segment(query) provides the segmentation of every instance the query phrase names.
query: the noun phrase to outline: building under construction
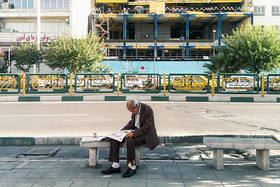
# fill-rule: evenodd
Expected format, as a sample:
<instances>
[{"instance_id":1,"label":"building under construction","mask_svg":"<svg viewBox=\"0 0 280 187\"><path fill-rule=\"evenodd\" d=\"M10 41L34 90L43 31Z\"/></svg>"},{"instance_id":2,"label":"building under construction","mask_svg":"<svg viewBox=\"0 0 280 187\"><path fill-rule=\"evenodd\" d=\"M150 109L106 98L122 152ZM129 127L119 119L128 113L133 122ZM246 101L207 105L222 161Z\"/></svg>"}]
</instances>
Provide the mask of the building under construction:
<instances>
[{"instance_id":1,"label":"building under construction","mask_svg":"<svg viewBox=\"0 0 280 187\"><path fill-rule=\"evenodd\" d=\"M166 61L209 60L211 55L215 54L217 46L222 46L222 41L221 39L223 34L231 34L233 29L243 24L248 24L253 23L252 2L241 0L145 0L96 0L92 2L92 11L89 28L97 33L104 41L108 60L127 60Z\"/></svg>"}]
</instances>

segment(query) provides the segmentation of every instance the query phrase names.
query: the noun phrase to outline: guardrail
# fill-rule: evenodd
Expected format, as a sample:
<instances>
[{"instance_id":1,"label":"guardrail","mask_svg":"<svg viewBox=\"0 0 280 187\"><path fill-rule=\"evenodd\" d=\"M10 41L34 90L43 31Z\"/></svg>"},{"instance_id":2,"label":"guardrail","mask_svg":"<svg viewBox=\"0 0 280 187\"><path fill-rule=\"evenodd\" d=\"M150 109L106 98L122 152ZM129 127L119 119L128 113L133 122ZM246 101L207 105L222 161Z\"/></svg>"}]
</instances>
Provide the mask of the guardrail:
<instances>
[{"instance_id":1,"label":"guardrail","mask_svg":"<svg viewBox=\"0 0 280 187\"><path fill-rule=\"evenodd\" d=\"M238 74L224 73L220 73L222 74L218 74L217 81L219 86L218 89L218 93L222 93L239 94L258 94L259 92L259 76L256 74Z\"/></svg>"},{"instance_id":2,"label":"guardrail","mask_svg":"<svg viewBox=\"0 0 280 187\"><path fill-rule=\"evenodd\" d=\"M106 73L107 74L76 74L75 77L75 92L78 93L90 93L94 92L99 93L111 93L115 91L115 78L114 74L110 74Z\"/></svg>"},{"instance_id":3,"label":"guardrail","mask_svg":"<svg viewBox=\"0 0 280 187\"><path fill-rule=\"evenodd\" d=\"M121 92L124 93L141 93L145 92L152 93L160 93L161 91L161 75L159 74L122 74L121 77Z\"/></svg>"},{"instance_id":4,"label":"guardrail","mask_svg":"<svg viewBox=\"0 0 280 187\"><path fill-rule=\"evenodd\" d=\"M15 94L20 93L20 75L18 74L0 74L0 94Z\"/></svg>"},{"instance_id":5,"label":"guardrail","mask_svg":"<svg viewBox=\"0 0 280 187\"><path fill-rule=\"evenodd\" d=\"M264 82L264 83L266 87L268 95L269 94L280 94L280 74L270 74L266 76L268 77L267 78ZM266 85L265 83L266 81Z\"/></svg>"},{"instance_id":6,"label":"guardrail","mask_svg":"<svg viewBox=\"0 0 280 187\"><path fill-rule=\"evenodd\" d=\"M211 93L213 97L215 93L222 94L257 94L261 91L263 97L265 91L269 94L280 94L280 74L274 74L262 75L260 79L258 74L236 74L222 73L210 76L207 74L174 74L164 75L149 73L134 74L130 73L121 74L121 76L108 73L99 74L91 73L87 73L85 74L75 74L74 79L72 74L69 76L65 74L11 74L0 74L0 94L16 94L22 92L23 96L25 96L25 92L29 94L36 93L70 93L71 97L73 91L77 93L113 93L117 91L118 96L120 91L123 93L159 93L163 92L165 97L166 91L167 89L169 93Z\"/></svg>"},{"instance_id":7,"label":"guardrail","mask_svg":"<svg viewBox=\"0 0 280 187\"><path fill-rule=\"evenodd\" d=\"M26 89L27 87L27 93L64 93L68 92L68 88L67 84L68 80L68 76L65 74L29 74L27 77L27 84Z\"/></svg>"},{"instance_id":8,"label":"guardrail","mask_svg":"<svg viewBox=\"0 0 280 187\"><path fill-rule=\"evenodd\" d=\"M168 91L171 93L208 93L209 91L209 76L206 74L169 74L168 79Z\"/></svg>"}]
</instances>

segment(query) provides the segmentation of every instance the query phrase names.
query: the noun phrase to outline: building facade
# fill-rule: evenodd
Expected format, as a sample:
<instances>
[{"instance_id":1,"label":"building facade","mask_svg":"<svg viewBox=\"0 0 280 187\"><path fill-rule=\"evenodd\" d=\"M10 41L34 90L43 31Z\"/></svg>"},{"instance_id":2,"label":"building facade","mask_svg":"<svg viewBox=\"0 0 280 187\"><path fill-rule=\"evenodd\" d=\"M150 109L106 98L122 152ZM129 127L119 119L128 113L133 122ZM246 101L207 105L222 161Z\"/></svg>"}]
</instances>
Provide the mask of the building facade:
<instances>
[{"instance_id":1,"label":"building facade","mask_svg":"<svg viewBox=\"0 0 280 187\"><path fill-rule=\"evenodd\" d=\"M208 60L215 52L216 47L222 45L221 38L223 34L231 34L232 30L244 23L252 23L252 14L249 8L243 0L226 0L222 1L218 0L175 0L171 1L165 0L152 1L134 0L95 0L93 11L91 15L92 19L90 27L101 37L105 39L106 48L107 48L108 59L130 60Z\"/></svg>"},{"instance_id":2,"label":"building facade","mask_svg":"<svg viewBox=\"0 0 280 187\"><path fill-rule=\"evenodd\" d=\"M253 24L252 4L251 0L140 0L40 0L41 9L40 18L40 41L47 43L53 35L58 35L68 29L74 36L79 37L92 31L104 39L104 50L107 54L106 63L112 67L121 66L123 67L113 69L114 72L124 72L125 63L132 62L138 65L132 66L136 69L145 64L146 69L151 69L146 72L156 72L155 65L150 65L156 61L169 69L175 67L178 69L172 72L188 71L185 69L194 66L201 70L202 65L201 61L208 62L211 56L216 53L216 48L222 45L221 39L223 34L231 34L233 29L243 24ZM38 17L37 12L38 0L0 0L0 52L9 49L11 45L18 45L23 42L37 41L37 31L38 27L37 22ZM157 69L162 69L162 72L168 73L166 69L158 66ZM196 63L187 63L191 61ZM143 63L135 62L142 61Z\"/></svg>"},{"instance_id":3,"label":"building facade","mask_svg":"<svg viewBox=\"0 0 280 187\"><path fill-rule=\"evenodd\" d=\"M254 24L267 25L275 25L277 29L278 27L280 30L280 1L278 0L252 0L254 15Z\"/></svg>"}]
</instances>

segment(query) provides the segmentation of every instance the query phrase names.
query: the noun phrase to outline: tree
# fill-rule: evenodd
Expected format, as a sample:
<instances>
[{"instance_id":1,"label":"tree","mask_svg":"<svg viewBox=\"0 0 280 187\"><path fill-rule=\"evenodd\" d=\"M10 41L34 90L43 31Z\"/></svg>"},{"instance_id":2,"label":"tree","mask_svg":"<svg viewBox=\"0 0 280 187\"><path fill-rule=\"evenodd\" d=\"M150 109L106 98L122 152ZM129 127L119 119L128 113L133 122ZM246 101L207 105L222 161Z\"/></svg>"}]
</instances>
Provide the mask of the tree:
<instances>
[{"instance_id":1,"label":"tree","mask_svg":"<svg viewBox=\"0 0 280 187\"><path fill-rule=\"evenodd\" d=\"M30 43L22 43L18 46L12 46L13 55L13 59L15 62L15 66L19 69L25 72L28 72L32 65L36 64L40 56L42 56L42 50L37 51L37 43L33 42L28 42Z\"/></svg>"},{"instance_id":2,"label":"tree","mask_svg":"<svg viewBox=\"0 0 280 187\"><path fill-rule=\"evenodd\" d=\"M0 73L7 73L8 69L8 66L6 61L2 60L0 60Z\"/></svg>"},{"instance_id":3,"label":"tree","mask_svg":"<svg viewBox=\"0 0 280 187\"><path fill-rule=\"evenodd\" d=\"M272 26L248 25L246 26L242 26L235 31L234 30L232 35L223 35L223 42L226 47L219 48L219 54L211 58L211 63L204 65L212 72L217 73L221 72L226 73L235 73L240 70L243 70L247 72L259 74L262 71L270 72L275 70L279 68L280 62L280 39L279 30L277 30Z\"/></svg>"},{"instance_id":4,"label":"tree","mask_svg":"<svg viewBox=\"0 0 280 187\"><path fill-rule=\"evenodd\" d=\"M79 38L74 38L69 34L64 34L60 36L56 36L46 50L46 56L45 58L49 66L53 69L57 68L62 69L67 69L73 73L78 73L82 71L91 72L109 72L110 68L108 66L101 64L105 56L103 52L102 47L103 41L101 41L99 37L91 32L85 37Z\"/></svg>"}]
</instances>

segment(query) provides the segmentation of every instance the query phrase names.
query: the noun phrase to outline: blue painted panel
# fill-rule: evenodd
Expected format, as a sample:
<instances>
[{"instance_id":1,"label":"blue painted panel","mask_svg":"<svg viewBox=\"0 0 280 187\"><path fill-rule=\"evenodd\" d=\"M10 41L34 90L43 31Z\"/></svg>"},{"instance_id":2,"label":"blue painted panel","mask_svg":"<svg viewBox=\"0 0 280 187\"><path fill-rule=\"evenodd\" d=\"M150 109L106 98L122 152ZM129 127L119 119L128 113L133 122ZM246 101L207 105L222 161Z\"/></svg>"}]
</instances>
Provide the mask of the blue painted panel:
<instances>
[{"instance_id":1,"label":"blue painted panel","mask_svg":"<svg viewBox=\"0 0 280 187\"><path fill-rule=\"evenodd\" d=\"M206 63L209 63L209 61L156 61L156 69L155 73L161 73L159 74L168 73L206 73L204 72L208 69L202 66ZM130 71L141 73L149 73L154 73L154 61L129 61L131 62L123 61L104 61L105 64L110 66L112 70L113 73L127 73ZM145 71L141 72L140 69L141 66L145 66Z\"/></svg>"}]
</instances>

